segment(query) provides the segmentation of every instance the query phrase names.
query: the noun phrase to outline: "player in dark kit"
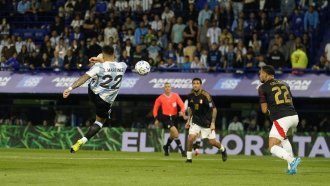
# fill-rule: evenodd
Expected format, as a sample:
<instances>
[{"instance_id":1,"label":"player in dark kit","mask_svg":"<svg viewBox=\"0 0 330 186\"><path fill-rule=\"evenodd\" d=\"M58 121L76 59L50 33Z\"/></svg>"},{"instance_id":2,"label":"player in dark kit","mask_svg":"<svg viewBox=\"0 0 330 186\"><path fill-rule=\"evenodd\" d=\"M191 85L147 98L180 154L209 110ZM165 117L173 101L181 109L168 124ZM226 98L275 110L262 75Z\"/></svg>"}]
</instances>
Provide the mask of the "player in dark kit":
<instances>
[{"instance_id":1,"label":"player in dark kit","mask_svg":"<svg viewBox=\"0 0 330 186\"><path fill-rule=\"evenodd\" d=\"M292 147L287 137L287 133L290 127L297 127L299 120L297 113L293 105L292 96L289 86L284 82L280 80L274 79L275 70L272 66L266 65L261 68L259 76L261 84L263 83L258 89L261 108L263 113L268 114L273 123L271 130L269 134L269 149L272 154L288 162L288 174L296 174L297 170L297 166L300 164L301 160L299 157L294 158Z\"/></svg>"},{"instance_id":2,"label":"player in dark kit","mask_svg":"<svg viewBox=\"0 0 330 186\"><path fill-rule=\"evenodd\" d=\"M180 139L177 137L179 136L178 129L178 115L184 117L185 119L185 109L183 101L177 93L171 91L171 84L167 82L164 85L164 93L159 96L156 100L153 109L153 115L155 119L155 125L158 126L161 121L164 126L164 128L168 128L170 131L170 135L168 139L167 138L167 143L163 146L164 154L165 156L169 156L169 147L173 140L175 141L183 157L186 157L186 152L183 150ZM158 114L159 107L163 108L162 109L162 113ZM177 106L181 107L180 108L180 112L178 112L178 110Z\"/></svg>"},{"instance_id":3,"label":"player in dark kit","mask_svg":"<svg viewBox=\"0 0 330 186\"><path fill-rule=\"evenodd\" d=\"M227 161L227 155L225 147L218 141L216 140L215 127L215 123L217 114L217 110L215 106L212 98L209 93L202 89L202 82L200 78L194 78L192 81L192 86L193 88L191 92L187 97L188 103L188 120L186 124L186 128L189 128L188 142L187 147L187 158L186 162L191 164L192 160L192 154L193 142L196 138L199 134L203 139L208 138L209 144L218 148L221 152L223 161Z\"/></svg>"}]
</instances>

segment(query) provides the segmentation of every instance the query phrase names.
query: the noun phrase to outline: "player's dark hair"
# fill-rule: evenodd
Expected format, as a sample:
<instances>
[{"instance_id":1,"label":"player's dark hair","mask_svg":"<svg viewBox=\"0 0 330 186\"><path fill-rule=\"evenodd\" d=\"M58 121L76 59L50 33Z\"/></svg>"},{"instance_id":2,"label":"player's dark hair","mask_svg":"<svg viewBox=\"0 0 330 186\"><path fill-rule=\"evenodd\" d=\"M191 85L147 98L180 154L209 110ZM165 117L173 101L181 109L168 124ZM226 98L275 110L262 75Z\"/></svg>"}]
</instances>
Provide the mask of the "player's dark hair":
<instances>
[{"instance_id":1,"label":"player's dark hair","mask_svg":"<svg viewBox=\"0 0 330 186\"><path fill-rule=\"evenodd\" d=\"M192 82L195 81L199 81L200 83L201 84L202 84L202 80L201 79L196 77L197 78L193 78Z\"/></svg>"},{"instance_id":2,"label":"player's dark hair","mask_svg":"<svg viewBox=\"0 0 330 186\"><path fill-rule=\"evenodd\" d=\"M275 70L273 66L269 65L264 65L266 66L261 67L263 71L267 73L269 75L275 75Z\"/></svg>"},{"instance_id":3,"label":"player's dark hair","mask_svg":"<svg viewBox=\"0 0 330 186\"><path fill-rule=\"evenodd\" d=\"M114 54L114 48L113 47L109 45L105 45L102 49L102 53L107 54L105 55L110 55L110 56Z\"/></svg>"}]
</instances>

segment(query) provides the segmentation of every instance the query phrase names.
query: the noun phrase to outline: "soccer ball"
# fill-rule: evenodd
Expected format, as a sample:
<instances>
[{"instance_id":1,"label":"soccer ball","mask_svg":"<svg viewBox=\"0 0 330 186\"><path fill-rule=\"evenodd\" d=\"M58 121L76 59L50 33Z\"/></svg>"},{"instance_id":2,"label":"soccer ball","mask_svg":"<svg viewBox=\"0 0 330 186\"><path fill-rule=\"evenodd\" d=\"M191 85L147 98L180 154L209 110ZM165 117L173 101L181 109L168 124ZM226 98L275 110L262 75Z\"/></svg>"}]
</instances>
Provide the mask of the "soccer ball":
<instances>
[{"instance_id":1,"label":"soccer ball","mask_svg":"<svg viewBox=\"0 0 330 186\"><path fill-rule=\"evenodd\" d=\"M142 61L138 61L135 65L135 68L136 72L140 75L147 75L150 71L150 64L146 61L140 60Z\"/></svg>"}]
</instances>

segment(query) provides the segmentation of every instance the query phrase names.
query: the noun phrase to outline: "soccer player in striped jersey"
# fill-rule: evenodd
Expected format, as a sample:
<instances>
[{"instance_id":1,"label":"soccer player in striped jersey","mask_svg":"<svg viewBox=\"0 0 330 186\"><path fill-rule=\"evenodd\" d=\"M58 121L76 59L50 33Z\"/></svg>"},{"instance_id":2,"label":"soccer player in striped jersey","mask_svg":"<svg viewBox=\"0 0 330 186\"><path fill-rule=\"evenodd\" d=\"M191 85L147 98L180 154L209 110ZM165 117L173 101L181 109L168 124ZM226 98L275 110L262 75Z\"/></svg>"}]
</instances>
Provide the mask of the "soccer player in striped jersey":
<instances>
[{"instance_id":1,"label":"soccer player in striped jersey","mask_svg":"<svg viewBox=\"0 0 330 186\"><path fill-rule=\"evenodd\" d=\"M102 49L102 53L97 57L92 58L89 60L95 63L90 69L63 92L63 98L67 98L74 89L84 84L88 80L92 78L92 81L89 82L88 92L90 100L92 101L96 108L96 119L93 125L89 129L87 133L73 145L71 147L70 152L73 153L78 151L83 144L84 144L100 130L107 119L110 115L111 110L111 106L115 100L118 94L124 74L126 70L127 66L124 62L115 62L114 48L111 46L104 46Z\"/></svg>"},{"instance_id":2,"label":"soccer player in striped jersey","mask_svg":"<svg viewBox=\"0 0 330 186\"><path fill-rule=\"evenodd\" d=\"M163 146L164 154L165 156L169 156L169 147L173 139L176 143L183 157L186 157L186 152L183 150L181 142L179 138L178 139L179 133L177 129L178 125L178 115L181 116L185 117L185 108L184 104L182 100L178 94L171 91L171 84L167 82L164 85L164 93L159 96L156 100L154 104L153 111L153 115L155 119L155 125L159 127L159 123L161 122L163 124L164 128L168 128L170 131L170 135L168 139L167 138L167 143ZM162 109L162 113L158 115L158 110L160 106ZM178 107L177 109L178 104L180 108L180 112L178 112Z\"/></svg>"},{"instance_id":3,"label":"soccer player in striped jersey","mask_svg":"<svg viewBox=\"0 0 330 186\"><path fill-rule=\"evenodd\" d=\"M274 78L275 72L274 67L267 65L262 67L259 73L259 78L261 83L263 83L258 89L261 108L262 112L269 115L273 123L271 130L269 134L269 149L272 154L278 157L287 161L288 165L288 174L296 174L298 166L302 160L298 157L295 158L293 154L292 147L287 137L287 133L289 129L293 127L297 127L299 120L298 115L293 105L292 96L289 85L282 81Z\"/></svg>"}]
</instances>

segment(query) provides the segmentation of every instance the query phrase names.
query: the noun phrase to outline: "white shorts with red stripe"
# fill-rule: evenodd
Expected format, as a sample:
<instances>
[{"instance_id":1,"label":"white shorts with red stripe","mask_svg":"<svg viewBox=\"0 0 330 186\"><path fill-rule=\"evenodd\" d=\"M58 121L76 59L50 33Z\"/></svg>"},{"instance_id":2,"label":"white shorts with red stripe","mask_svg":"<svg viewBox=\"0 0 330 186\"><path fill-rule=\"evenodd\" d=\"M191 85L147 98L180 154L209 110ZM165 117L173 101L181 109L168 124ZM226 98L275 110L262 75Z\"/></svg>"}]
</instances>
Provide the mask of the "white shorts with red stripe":
<instances>
[{"instance_id":1,"label":"white shorts with red stripe","mask_svg":"<svg viewBox=\"0 0 330 186\"><path fill-rule=\"evenodd\" d=\"M292 127L297 127L299 120L298 115L292 115L294 116L289 116L278 119L279 120L274 120L273 123L269 136L269 137L273 137L278 139L280 140L284 140L286 137L287 131Z\"/></svg>"},{"instance_id":2,"label":"white shorts with red stripe","mask_svg":"<svg viewBox=\"0 0 330 186\"><path fill-rule=\"evenodd\" d=\"M189 130L189 134L197 135L198 136L200 135L202 139L208 138L209 139L215 139L216 137L215 131L210 129L211 128L204 128L199 126L199 125L192 123L191 122Z\"/></svg>"}]
</instances>

